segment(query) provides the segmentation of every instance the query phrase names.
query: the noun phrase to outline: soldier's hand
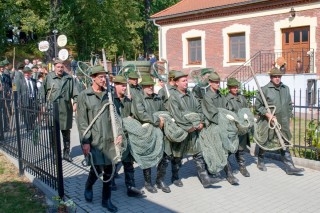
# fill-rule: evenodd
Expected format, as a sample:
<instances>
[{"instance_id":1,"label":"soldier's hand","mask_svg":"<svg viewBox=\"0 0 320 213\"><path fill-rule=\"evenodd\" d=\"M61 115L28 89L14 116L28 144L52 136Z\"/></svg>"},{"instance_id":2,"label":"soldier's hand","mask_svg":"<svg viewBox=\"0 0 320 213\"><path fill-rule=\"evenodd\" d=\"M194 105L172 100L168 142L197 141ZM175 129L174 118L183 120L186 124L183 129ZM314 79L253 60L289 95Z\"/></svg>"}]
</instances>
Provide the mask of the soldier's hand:
<instances>
[{"instance_id":1,"label":"soldier's hand","mask_svg":"<svg viewBox=\"0 0 320 213\"><path fill-rule=\"evenodd\" d=\"M163 117L159 117L160 121L159 126L160 129L162 129L164 125L164 118Z\"/></svg>"},{"instance_id":2,"label":"soldier's hand","mask_svg":"<svg viewBox=\"0 0 320 213\"><path fill-rule=\"evenodd\" d=\"M86 156L89 154L90 150L90 144L83 144L82 147L83 154Z\"/></svg>"},{"instance_id":3,"label":"soldier's hand","mask_svg":"<svg viewBox=\"0 0 320 213\"><path fill-rule=\"evenodd\" d=\"M200 124L197 129L197 130L201 131L203 128L203 124L201 122Z\"/></svg>"},{"instance_id":4,"label":"soldier's hand","mask_svg":"<svg viewBox=\"0 0 320 213\"><path fill-rule=\"evenodd\" d=\"M76 112L77 110L77 104L75 102L73 105L73 112Z\"/></svg>"},{"instance_id":5,"label":"soldier's hand","mask_svg":"<svg viewBox=\"0 0 320 213\"><path fill-rule=\"evenodd\" d=\"M120 145L122 142L122 138L123 140L122 135L119 135L116 139L115 143L116 145Z\"/></svg>"},{"instance_id":6,"label":"soldier's hand","mask_svg":"<svg viewBox=\"0 0 320 213\"><path fill-rule=\"evenodd\" d=\"M132 98L130 94L129 95L128 93L127 98L131 100Z\"/></svg>"}]
</instances>

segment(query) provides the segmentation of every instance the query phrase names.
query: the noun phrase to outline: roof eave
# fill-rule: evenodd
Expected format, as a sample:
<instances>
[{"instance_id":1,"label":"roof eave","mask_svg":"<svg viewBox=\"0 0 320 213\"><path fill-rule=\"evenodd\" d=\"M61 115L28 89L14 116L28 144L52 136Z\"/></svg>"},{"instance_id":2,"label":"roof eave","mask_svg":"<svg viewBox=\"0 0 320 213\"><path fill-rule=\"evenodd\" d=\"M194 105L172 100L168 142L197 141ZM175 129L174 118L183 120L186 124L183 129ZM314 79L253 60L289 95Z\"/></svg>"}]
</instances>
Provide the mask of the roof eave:
<instances>
[{"instance_id":1,"label":"roof eave","mask_svg":"<svg viewBox=\"0 0 320 213\"><path fill-rule=\"evenodd\" d=\"M180 13L174 14L172 15L162 16L154 18L151 15L150 19L157 21L162 20L174 18L180 17L197 14L200 13L210 12L213 11L220 10L228 8L232 8L241 6L253 4L267 1L271 1L269 0L255 0L248 2L244 2L228 5L216 7L203 9L191 11Z\"/></svg>"}]
</instances>

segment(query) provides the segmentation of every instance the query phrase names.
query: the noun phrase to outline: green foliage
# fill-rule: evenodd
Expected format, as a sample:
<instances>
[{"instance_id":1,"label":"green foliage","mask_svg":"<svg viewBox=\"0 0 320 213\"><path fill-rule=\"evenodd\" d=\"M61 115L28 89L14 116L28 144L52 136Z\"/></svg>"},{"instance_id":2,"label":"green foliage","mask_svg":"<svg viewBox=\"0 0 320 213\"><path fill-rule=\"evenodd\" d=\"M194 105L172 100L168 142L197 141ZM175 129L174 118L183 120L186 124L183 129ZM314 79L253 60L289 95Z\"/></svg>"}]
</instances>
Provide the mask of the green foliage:
<instances>
[{"instance_id":1,"label":"green foliage","mask_svg":"<svg viewBox=\"0 0 320 213\"><path fill-rule=\"evenodd\" d=\"M314 118L313 120L312 119L308 124L308 126L306 132L306 141L311 145L320 148L320 121L317 122Z\"/></svg>"},{"instance_id":2,"label":"green foliage","mask_svg":"<svg viewBox=\"0 0 320 213\"><path fill-rule=\"evenodd\" d=\"M68 38L68 44L75 48L78 58L88 60L92 51L99 53L103 47L106 49L108 59L113 60L120 55L124 55L129 60L135 59L139 52L143 52L144 46L152 47L154 51L158 49L157 44L157 29L149 19L150 15L158 12L178 2L178 0L164 0L160 1L144 0L97 0L93 1L81 0L46 1L38 0L6 0L1 2L0 7L0 55L13 48L6 41L6 31L9 26L21 27L21 30L25 32L33 32L37 34L38 38L43 38L52 34L52 29L57 29L60 34L65 34ZM31 49L33 55L41 55L42 53L37 52L37 44L31 44L35 47ZM143 39L147 33L151 33L155 39L149 39L146 43Z\"/></svg>"}]
</instances>

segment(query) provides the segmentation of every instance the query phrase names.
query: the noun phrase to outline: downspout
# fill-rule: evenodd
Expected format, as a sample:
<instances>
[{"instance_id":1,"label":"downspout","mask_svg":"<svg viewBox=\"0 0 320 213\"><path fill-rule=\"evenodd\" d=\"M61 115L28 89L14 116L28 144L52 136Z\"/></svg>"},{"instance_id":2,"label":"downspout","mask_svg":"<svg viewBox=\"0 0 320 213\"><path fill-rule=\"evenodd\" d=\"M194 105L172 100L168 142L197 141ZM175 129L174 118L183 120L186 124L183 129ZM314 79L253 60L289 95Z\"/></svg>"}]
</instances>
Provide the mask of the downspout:
<instances>
[{"instance_id":1,"label":"downspout","mask_svg":"<svg viewBox=\"0 0 320 213\"><path fill-rule=\"evenodd\" d=\"M161 25L157 24L155 19L153 19L153 23L157 28L158 26L159 36L159 60L163 58L162 53L163 55L162 48L162 30Z\"/></svg>"}]
</instances>

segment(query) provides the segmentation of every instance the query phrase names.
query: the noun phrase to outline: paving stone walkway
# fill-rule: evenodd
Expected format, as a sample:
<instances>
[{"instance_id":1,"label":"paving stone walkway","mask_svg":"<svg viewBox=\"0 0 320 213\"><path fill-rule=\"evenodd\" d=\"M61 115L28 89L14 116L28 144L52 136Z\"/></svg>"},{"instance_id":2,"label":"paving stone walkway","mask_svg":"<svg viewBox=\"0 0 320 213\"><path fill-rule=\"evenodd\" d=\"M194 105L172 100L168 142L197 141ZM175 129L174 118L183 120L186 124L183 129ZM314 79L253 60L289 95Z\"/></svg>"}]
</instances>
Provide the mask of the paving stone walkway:
<instances>
[{"instance_id":1,"label":"paving stone walkway","mask_svg":"<svg viewBox=\"0 0 320 213\"><path fill-rule=\"evenodd\" d=\"M116 179L117 191L112 191L112 201L118 208L120 212L187 212L225 212L223 213L232 212L243 213L254 212L294 212L313 213L319 211L320 182L320 172L307 168L303 176L292 176L286 175L281 162L268 159L266 164L268 171L264 173L256 168L256 157L252 157L249 153L245 156L251 177L245 178L238 171L238 167L233 157L232 165L235 175L239 180L239 185L233 186L226 181L218 183L209 188L204 189L196 176L196 169L191 157L183 159L183 166L181 170L181 175L184 186L180 188L175 186L170 183L171 169L169 165L166 179L166 183L170 185L171 193L166 193L159 191L153 195L145 190L146 194L146 198L131 198L127 196L125 187L123 169L121 168L119 172L119 178ZM77 204L77 212L108 212L101 205L101 200L102 182L97 181L93 188L94 192L94 196L93 203L87 203L84 199L83 193L89 167L83 167L81 163L83 156L80 148L77 129L75 123L72 132L72 150L71 155L74 161L71 163L63 161L64 171L65 194ZM144 183L143 177L141 169L137 168L135 173L136 183L137 187L142 188ZM153 167L153 180L155 180L156 171Z\"/></svg>"}]
</instances>

